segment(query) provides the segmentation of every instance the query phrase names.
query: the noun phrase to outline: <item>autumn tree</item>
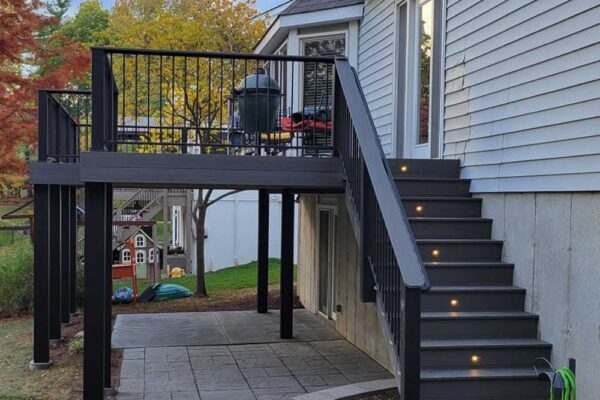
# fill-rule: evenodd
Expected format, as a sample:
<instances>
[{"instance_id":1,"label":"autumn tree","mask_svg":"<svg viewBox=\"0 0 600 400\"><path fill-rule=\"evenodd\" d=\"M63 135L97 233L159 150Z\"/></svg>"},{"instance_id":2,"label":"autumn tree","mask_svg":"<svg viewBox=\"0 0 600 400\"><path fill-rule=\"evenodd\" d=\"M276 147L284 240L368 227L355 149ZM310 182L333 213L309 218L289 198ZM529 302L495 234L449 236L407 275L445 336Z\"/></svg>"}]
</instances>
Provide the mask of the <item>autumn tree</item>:
<instances>
[{"instance_id":1,"label":"autumn tree","mask_svg":"<svg viewBox=\"0 0 600 400\"><path fill-rule=\"evenodd\" d=\"M62 40L61 45L56 47L56 40L60 40L56 35L47 36L49 26L58 24L58 20L44 9L44 5L38 0L0 0L0 185L5 186L23 184L27 177L29 155L36 145L37 131L37 89L63 87L72 79L82 76L89 67L89 58L80 45L67 40Z\"/></svg>"},{"instance_id":2,"label":"autumn tree","mask_svg":"<svg viewBox=\"0 0 600 400\"><path fill-rule=\"evenodd\" d=\"M149 152L182 152L211 153L218 149L207 144L219 142L220 128L227 123L226 98L242 78L258 66L251 62L179 56L115 55L111 58L116 84L120 91L120 119L148 125L140 128L139 142L128 145L128 151ZM111 46L120 47L234 53L250 53L264 32L265 26L262 20L253 18L257 15L253 1L221 0L117 0L111 14L108 28L101 36ZM197 296L206 296L204 247L206 214L208 208L217 201L235 192L227 192L212 199L213 190L197 190L192 207L196 238ZM184 145L155 145L164 142L179 143ZM167 129L151 128L151 125L167 126ZM139 116L148 117L142 120Z\"/></svg>"}]
</instances>

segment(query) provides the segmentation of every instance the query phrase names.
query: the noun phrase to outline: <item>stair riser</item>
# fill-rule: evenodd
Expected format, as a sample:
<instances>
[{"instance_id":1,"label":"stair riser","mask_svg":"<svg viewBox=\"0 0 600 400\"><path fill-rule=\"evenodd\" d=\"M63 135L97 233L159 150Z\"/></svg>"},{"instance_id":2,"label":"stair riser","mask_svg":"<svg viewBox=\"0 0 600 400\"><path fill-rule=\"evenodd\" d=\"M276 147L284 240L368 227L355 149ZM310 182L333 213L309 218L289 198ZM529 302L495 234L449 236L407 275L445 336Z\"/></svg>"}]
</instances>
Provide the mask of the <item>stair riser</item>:
<instances>
[{"instance_id":1,"label":"stair riser","mask_svg":"<svg viewBox=\"0 0 600 400\"><path fill-rule=\"evenodd\" d=\"M479 349L475 348L455 349L425 349L421 350L421 366L424 368L434 367L462 368L471 368L476 367L480 368L495 367L529 367L538 357L550 358L550 348L525 347L523 348L518 347L510 348L503 347L501 348L493 348ZM480 358L477 363L471 363L471 356L476 355Z\"/></svg>"},{"instance_id":2,"label":"stair riser","mask_svg":"<svg viewBox=\"0 0 600 400\"><path fill-rule=\"evenodd\" d=\"M469 191L470 181L429 181L397 180L396 185L401 196L409 196L413 197L417 196L432 197L469 197L470 195Z\"/></svg>"},{"instance_id":3,"label":"stair riser","mask_svg":"<svg viewBox=\"0 0 600 400\"><path fill-rule=\"evenodd\" d=\"M501 260L502 252L502 242L485 242L483 243L418 243L418 247L423 261L490 261L497 262ZM434 249L439 251L437 256L434 255Z\"/></svg>"},{"instance_id":4,"label":"stair riser","mask_svg":"<svg viewBox=\"0 0 600 400\"><path fill-rule=\"evenodd\" d=\"M460 162L456 160L438 160L416 159L388 159L394 177L416 177L439 178L452 178L457 179L460 175ZM406 167L403 171L402 167Z\"/></svg>"},{"instance_id":5,"label":"stair riser","mask_svg":"<svg viewBox=\"0 0 600 400\"><path fill-rule=\"evenodd\" d=\"M499 318L495 319L456 319L422 320L421 324L422 338L427 339L447 339L486 338L536 338L537 334L538 320L534 318Z\"/></svg>"},{"instance_id":6,"label":"stair riser","mask_svg":"<svg viewBox=\"0 0 600 400\"><path fill-rule=\"evenodd\" d=\"M458 286L475 285L479 286L488 285L501 285L508 286L512 284L513 280L513 270L512 266L502 267L484 267L447 267L436 265L426 267L431 284L435 286Z\"/></svg>"},{"instance_id":7,"label":"stair riser","mask_svg":"<svg viewBox=\"0 0 600 400\"><path fill-rule=\"evenodd\" d=\"M422 295L422 312L435 311L523 311L524 307L525 292L494 292L490 293L484 292L470 292L450 293L427 292ZM455 307L450 304L453 298L459 302Z\"/></svg>"},{"instance_id":8,"label":"stair riser","mask_svg":"<svg viewBox=\"0 0 600 400\"><path fill-rule=\"evenodd\" d=\"M477 218L481 217L481 201L474 201L467 199L463 201L457 200L450 200L446 201L442 200L403 200L403 204L405 208L406 212L409 217L453 217L457 218L462 217L472 217ZM421 206L421 211L417 213L417 207Z\"/></svg>"},{"instance_id":9,"label":"stair riser","mask_svg":"<svg viewBox=\"0 0 600 400\"><path fill-rule=\"evenodd\" d=\"M490 239L491 235L492 221L487 220L475 221L413 221L410 222L414 237L417 239Z\"/></svg>"},{"instance_id":10,"label":"stair riser","mask_svg":"<svg viewBox=\"0 0 600 400\"><path fill-rule=\"evenodd\" d=\"M466 380L451 380L429 381L421 383L421 400L508 400L545 400L549 399L548 384L546 381L530 378L532 379L504 379L500 380L488 379Z\"/></svg>"}]
</instances>

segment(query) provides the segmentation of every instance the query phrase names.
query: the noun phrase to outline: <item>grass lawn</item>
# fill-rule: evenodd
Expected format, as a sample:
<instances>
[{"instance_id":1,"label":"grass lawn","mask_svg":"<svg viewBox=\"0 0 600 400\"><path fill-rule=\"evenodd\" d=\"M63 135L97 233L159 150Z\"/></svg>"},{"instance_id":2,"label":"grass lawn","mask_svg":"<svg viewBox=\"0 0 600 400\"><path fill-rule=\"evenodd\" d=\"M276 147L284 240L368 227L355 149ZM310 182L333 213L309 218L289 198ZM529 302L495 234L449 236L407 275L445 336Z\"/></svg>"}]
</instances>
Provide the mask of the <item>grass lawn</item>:
<instances>
[{"instance_id":1,"label":"grass lawn","mask_svg":"<svg viewBox=\"0 0 600 400\"><path fill-rule=\"evenodd\" d=\"M231 267L212 272L206 273L206 280L207 292L210 294L222 293L256 286L257 278L257 261L252 262L235 267ZM162 279L160 283L174 283L187 288L194 293L196 289L196 276L189 276L174 278ZM280 260L273 258L269 260L269 284L278 284L280 276ZM113 286L114 290L121 287L130 286L130 280L118 280L113 282ZM138 288L140 292L150 285L151 281L146 279L142 280L138 280ZM297 270L296 266L294 272L296 278Z\"/></svg>"},{"instance_id":2,"label":"grass lawn","mask_svg":"<svg viewBox=\"0 0 600 400\"><path fill-rule=\"evenodd\" d=\"M80 366L69 363L59 363L52 369L41 371L29 371L27 366L32 357L32 318L20 318L0 322L0 399L30 399L34 398L55 399L66 399L70 397L72 381L74 377L78 372Z\"/></svg>"}]
</instances>

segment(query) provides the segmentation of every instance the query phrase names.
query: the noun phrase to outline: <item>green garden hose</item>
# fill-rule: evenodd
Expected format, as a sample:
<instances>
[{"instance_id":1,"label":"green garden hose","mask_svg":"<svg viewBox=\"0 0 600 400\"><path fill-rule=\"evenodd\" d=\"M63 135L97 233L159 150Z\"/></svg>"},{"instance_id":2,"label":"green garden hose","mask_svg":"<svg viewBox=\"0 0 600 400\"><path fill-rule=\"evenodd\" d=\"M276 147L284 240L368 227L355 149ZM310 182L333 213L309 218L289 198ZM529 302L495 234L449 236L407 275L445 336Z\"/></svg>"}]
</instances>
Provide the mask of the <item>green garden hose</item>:
<instances>
[{"instance_id":1,"label":"green garden hose","mask_svg":"<svg viewBox=\"0 0 600 400\"><path fill-rule=\"evenodd\" d=\"M562 390L561 398L559 400L576 400L576 390L575 377L572 371L569 368L565 367L556 370L556 376L560 376L564 383L564 387ZM555 400L554 391L554 387L553 382L551 382L550 391L550 400Z\"/></svg>"}]
</instances>

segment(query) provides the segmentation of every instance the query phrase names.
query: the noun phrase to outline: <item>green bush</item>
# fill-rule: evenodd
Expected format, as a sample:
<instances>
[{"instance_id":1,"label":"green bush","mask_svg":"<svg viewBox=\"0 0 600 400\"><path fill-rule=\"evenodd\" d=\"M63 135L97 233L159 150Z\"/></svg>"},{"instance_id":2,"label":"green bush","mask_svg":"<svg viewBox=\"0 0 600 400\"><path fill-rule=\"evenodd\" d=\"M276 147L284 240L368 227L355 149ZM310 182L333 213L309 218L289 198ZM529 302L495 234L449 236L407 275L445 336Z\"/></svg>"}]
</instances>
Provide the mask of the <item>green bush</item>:
<instances>
[{"instance_id":1,"label":"green bush","mask_svg":"<svg viewBox=\"0 0 600 400\"><path fill-rule=\"evenodd\" d=\"M0 246L0 316L12 316L20 313L32 311L33 305L33 253L31 243L27 240L22 240L6 246Z\"/></svg>"},{"instance_id":2,"label":"green bush","mask_svg":"<svg viewBox=\"0 0 600 400\"><path fill-rule=\"evenodd\" d=\"M81 338L75 338L70 341L68 347L68 351L72 354L74 354L79 353L83 351L83 339Z\"/></svg>"}]
</instances>

